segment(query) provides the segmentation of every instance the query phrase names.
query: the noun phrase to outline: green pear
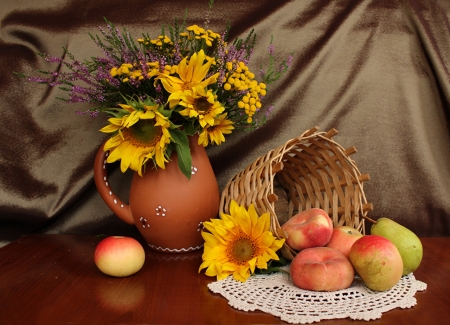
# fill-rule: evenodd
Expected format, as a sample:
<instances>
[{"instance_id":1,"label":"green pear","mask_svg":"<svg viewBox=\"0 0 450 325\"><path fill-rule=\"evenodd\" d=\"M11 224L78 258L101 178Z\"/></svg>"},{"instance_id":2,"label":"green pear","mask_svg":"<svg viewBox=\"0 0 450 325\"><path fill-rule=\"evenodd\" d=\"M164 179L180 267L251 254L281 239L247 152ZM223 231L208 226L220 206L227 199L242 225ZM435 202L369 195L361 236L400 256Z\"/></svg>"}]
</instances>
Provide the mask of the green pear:
<instances>
[{"instance_id":1,"label":"green pear","mask_svg":"<svg viewBox=\"0 0 450 325\"><path fill-rule=\"evenodd\" d=\"M423 255L423 247L421 241L414 232L392 220L388 218L379 218L376 223L371 226L371 234L378 235L392 241L399 251L403 261L403 275L406 275L416 270L420 265Z\"/></svg>"}]
</instances>

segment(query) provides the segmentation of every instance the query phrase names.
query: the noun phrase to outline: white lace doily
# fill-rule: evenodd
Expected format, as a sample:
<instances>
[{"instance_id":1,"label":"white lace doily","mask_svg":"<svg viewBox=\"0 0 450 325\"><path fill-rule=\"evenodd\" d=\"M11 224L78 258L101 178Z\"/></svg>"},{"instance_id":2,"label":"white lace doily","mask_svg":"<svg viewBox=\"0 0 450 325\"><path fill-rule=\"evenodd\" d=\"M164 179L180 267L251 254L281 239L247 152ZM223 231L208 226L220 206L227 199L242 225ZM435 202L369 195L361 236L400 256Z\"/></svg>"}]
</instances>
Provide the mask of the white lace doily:
<instances>
[{"instance_id":1,"label":"white lace doily","mask_svg":"<svg viewBox=\"0 0 450 325\"><path fill-rule=\"evenodd\" d=\"M427 285L423 282L416 280L412 273L402 277L398 283L390 290L382 292L373 291L367 288L359 277L355 277L353 284L347 289L331 292L319 292L303 290L293 284L288 274L280 272L268 275L253 275L244 283L235 280L230 276L223 280L210 283L208 287L212 292L220 294L227 299L232 307L245 311L252 311L259 310L281 318L281 320L291 323L307 324L328 319L339 319L346 318L369 321L380 318L382 313L397 308L409 308L417 304L415 292L425 290Z\"/></svg>"}]
</instances>

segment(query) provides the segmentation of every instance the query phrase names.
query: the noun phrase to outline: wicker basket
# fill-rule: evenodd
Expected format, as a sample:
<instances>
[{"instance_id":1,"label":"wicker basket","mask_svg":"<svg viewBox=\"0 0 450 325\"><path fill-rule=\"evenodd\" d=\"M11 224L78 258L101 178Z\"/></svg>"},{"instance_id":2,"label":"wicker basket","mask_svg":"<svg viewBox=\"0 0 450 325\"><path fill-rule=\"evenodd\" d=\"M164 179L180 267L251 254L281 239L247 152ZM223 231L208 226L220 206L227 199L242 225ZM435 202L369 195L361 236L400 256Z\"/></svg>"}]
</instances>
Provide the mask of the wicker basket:
<instances>
[{"instance_id":1,"label":"wicker basket","mask_svg":"<svg viewBox=\"0 0 450 325\"><path fill-rule=\"evenodd\" d=\"M258 158L243 170L230 179L222 193L219 212L228 214L231 200L235 200L238 204L243 205L247 208L253 203L258 213L268 212L271 217L271 230L278 239L285 238L284 232L280 226L287 220L299 212L315 207L320 208L327 211L335 226L345 225L353 227L364 233L364 219L369 219L366 214L373 209L373 204L367 203L363 188L363 182L369 180L369 175L360 173L354 161L348 157L357 151L354 147L345 149L332 139L338 130L332 129L327 132L317 132L318 127L306 131L298 137L288 141L283 145ZM290 260L294 258L297 252L285 244L281 250L284 257Z\"/></svg>"}]
</instances>

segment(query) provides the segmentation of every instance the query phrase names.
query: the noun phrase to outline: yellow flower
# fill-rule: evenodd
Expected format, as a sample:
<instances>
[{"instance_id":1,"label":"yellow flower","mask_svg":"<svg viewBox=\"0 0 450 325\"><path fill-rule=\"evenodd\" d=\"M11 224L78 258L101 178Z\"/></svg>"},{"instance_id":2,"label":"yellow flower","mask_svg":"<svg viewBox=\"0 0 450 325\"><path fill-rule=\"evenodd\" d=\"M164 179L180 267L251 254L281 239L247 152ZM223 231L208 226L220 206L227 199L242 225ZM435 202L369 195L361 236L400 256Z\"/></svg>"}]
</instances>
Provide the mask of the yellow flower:
<instances>
[{"instance_id":1,"label":"yellow flower","mask_svg":"<svg viewBox=\"0 0 450 325\"><path fill-rule=\"evenodd\" d=\"M242 98L237 104L238 108L242 108L248 117L247 122L252 123L252 117L261 107L261 97L266 96L266 83L259 83L255 80L255 76L243 62L238 62L234 61L232 62L227 62L226 67L228 71L225 76L223 87L226 91L233 92L243 92L247 90L246 94Z\"/></svg>"},{"instance_id":2,"label":"yellow flower","mask_svg":"<svg viewBox=\"0 0 450 325\"><path fill-rule=\"evenodd\" d=\"M215 122L214 123L214 118L225 110L221 103L215 100L215 96L211 90L206 90L199 85L190 90L186 90L180 98L181 99L179 104L186 107L184 110L180 111L181 116L186 116L190 118L194 117L198 119L201 126L203 128L207 125L213 126Z\"/></svg>"},{"instance_id":3,"label":"yellow flower","mask_svg":"<svg viewBox=\"0 0 450 325\"><path fill-rule=\"evenodd\" d=\"M199 85L203 88L216 82L219 75L219 72L207 78L206 77L212 63L211 59L207 59L203 49L201 51L194 53L189 60L185 58L178 64L177 71L178 77L162 73L159 76L156 80L160 80L165 90L171 94L168 99L170 108L175 107L180 101L186 90L190 90Z\"/></svg>"},{"instance_id":4,"label":"yellow flower","mask_svg":"<svg viewBox=\"0 0 450 325\"><path fill-rule=\"evenodd\" d=\"M224 134L231 134L234 128L232 124L234 123L230 120L226 119L227 115L226 113L221 115L214 119L214 125L205 127L199 136L198 143L199 145L203 145L205 147L210 143L214 143L220 146L225 140Z\"/></svg>"},{"instance_id":5,"label":"yellow flower","mask_svg":"<svg viewBox=\"0 0 450 325\"><path fill-rule=\"evenodd\" d=\"M149 41L153 44L160 47L164 44L173 44L173 43L169 37L165 35L161 35L156 39Z\"/></svg>"},{"instance_id":6,"label":"yellow flower","mask_svg":"<svg viewBox=\"0 0 450 325\"><path fill-rule=\"evenodd\" d=\"M220 219L213 219L209 222L202 223L209 232L202 232L202 236L205 241L204 252L202 256L203 262L200 266L199 271L206 268L205 274L209 276L216 276L218 281L232 275L238 281L245 282L248 278L255 270L255 268L263 269L267 269L267 263L271 260L280 260L275 251L281 248L284 243L284 239L279 240L275 238L269 229L270 225L269 213L264 213L259 218L253 204L246 210L244 206L240 206L233 200L230 206L230 215L226 214L222 214Z\"/></svg>"},{"instance_id":7,"label":"yellow flower","mask_svg":"<svg viewBox=\"0 0 450 325\"><path fill-rule=\"evenodd\" d=\"M207 32L209 36L210 37L214 39L218 39L221 38L220 34L216 33L211 30L207 30Z\"/></svg>"},{"instance_id":8,"label":"yellow flower","mask_svg":"<svg viewBox=\"0 0 450 325\"><path fill-rule=\"evenodd\" d=\"M193 32L195 33L193 34L200 35L205 33L205 30L197 25L193 24L195 25L192 25L186 28L186 30Z\"/></svg>"},{"instance_id":9,"label":"yellow flower","mask_svg":"<svg viewBox=\"0 0 450 325\"><path fill-rule=\"evenodd\" d=\"M108 118L109 125L103 127L100 131L106 133L117 133L108 140L104 146L104 151L111 151L106 162L111 163L121 159L121 171L124 172L129 168L136 171L142 176L142 168L149 159L153 159L160 168L165 169L165 163L168 161L165 155L167 143L170 143L170 135L168 129L170 124L167 118L157 111L158 106L149 106L143 105L143 110L137 110L130 105L120 104L121 107L130 113L120 117Z\"/></svg>"}]
</instances>

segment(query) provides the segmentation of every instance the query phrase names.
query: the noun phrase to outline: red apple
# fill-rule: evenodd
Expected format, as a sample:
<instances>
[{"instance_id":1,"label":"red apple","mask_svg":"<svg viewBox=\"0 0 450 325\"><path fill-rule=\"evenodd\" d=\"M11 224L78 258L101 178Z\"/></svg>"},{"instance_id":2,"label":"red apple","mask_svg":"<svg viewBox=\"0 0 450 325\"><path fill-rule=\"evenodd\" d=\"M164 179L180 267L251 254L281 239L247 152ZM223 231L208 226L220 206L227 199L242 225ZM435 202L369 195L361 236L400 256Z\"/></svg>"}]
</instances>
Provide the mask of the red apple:
<instances>
[{"instance_id":1,"label":"red apple","mask_svg":"<svg viewBox=\"0 0 450 325\"><path fill-rule=\"evenodd\" d=\"M333 229L333 232L330 240L326 246L327 247L333 248L338 250L348 257L352 246L355 241L364 235L356 229L352 227L346 226L338 226Z\"/></svg>"},{"instance_id":2,"label":"red apple","mask_svg":"<svg viewBox=\"0 0 450 325\"><path fill-rule=\"evenodd\" d=\"M356 271L368 288L377 291L385 291L390 289L395 286L402 276L403 270L403 262L400 254L397 248L392 242L385 238L377 235L366 235L355 241L350 251L349 258Z\"/></svg>"},{"instance_id":3,"label":"red apple","mask_svg":"<svg viewBox=\"0 0 450 325\"><path fill-rule=\"evenodd\" d=\"M328 247L316 247L303 250L297 254L290 264L290 274L293 281L296 286L305 290L322 291L334 291L348 288L352 283L354 279L354 269L348 258L339 251Z\"/></svg>"},{"instance_id":4,"label":"red apple","mask_svg":"<svg viewBox=\"0 0 450 325\"><path fill-rule=\"evenodd\" d=\"M94 261L99 270L108 275L119 277L124 277L137 273L142 267L145 260L145 253L141 244L135 239L130 237L116 236L111 236L100 241L95 250L94 257Z\"/></svg>"},{"instance_id":5,"label":"red apple","mask_svg":"<svg viewBox=\"0 0 450 325\"><path fill-rule=\"evenodd\" d=\"M281 226L287 235L286 243L293 249L299 251L307 248L325 246L330 240L332 235L333 229L332 221L328 215L324 210L317 208L312 208L298 213Z\"/></svg>"}]
</instances>

